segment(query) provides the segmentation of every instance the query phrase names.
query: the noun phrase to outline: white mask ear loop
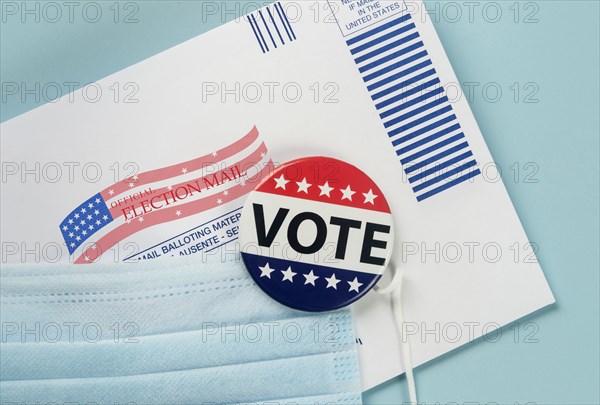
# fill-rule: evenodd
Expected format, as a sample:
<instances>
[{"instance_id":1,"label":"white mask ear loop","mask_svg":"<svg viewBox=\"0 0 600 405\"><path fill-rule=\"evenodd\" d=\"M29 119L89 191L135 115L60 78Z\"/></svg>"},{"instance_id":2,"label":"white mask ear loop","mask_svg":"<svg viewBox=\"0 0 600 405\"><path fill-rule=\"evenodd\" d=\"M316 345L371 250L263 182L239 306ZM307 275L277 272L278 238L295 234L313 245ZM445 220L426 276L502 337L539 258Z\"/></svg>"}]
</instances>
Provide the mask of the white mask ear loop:
<instances>
[{"instance_id":1,"label":"white mask ear loop","mask_svg":"<svg viewBox=\"0 0 600 405\"><path fill-rule=\"evenodd\" d=\"M395 316L395 320L396 328L401 340L401 350L403 365L406 375L409 392L409 398L411 404L417 405L416 389L414 379L410 345L408 338L404 336L402 328L404 323L402 308L402 279L403 275L401 269L390 262L389 267L393 269L394 273L391 283L385 287L375 286L374 289L377 293L384 295L390 294L392 303L393 312Z\"/></svg>"}]
</instances>

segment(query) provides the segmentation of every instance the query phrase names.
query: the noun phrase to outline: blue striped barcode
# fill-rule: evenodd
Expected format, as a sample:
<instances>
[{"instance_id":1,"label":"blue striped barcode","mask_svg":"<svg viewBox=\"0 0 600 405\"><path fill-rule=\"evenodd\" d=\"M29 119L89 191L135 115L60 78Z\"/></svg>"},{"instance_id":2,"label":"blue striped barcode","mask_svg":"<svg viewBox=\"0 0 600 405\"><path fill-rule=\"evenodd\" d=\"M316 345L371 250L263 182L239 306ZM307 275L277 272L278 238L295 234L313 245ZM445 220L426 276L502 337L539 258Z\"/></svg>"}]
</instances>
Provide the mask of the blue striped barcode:
<instances>
[{"instance_id":1,"label":"blue striped barcode","mask_svg":"<svg viewBox=\"0 0 600 405\"><path fill-rule=\"evenodd\" d=\"M254 13L248 14L246 18L252 29L253 34L262 52L266 53L273 49L277 49L280 46L292 41L296 40L296 35L283 7L280 2L277 2L258 10Z\"/></svg>"},{"instance_id":2,"label":"blue striped barcode","mask_svg":"<svg viewBox=\"0 0 600 405\"><path fill-rule=\"evenodd\" d=\"M418 201L424 200L476 176L481 173L475 159L430 58L409 13L347 39L348 45L397 155Z\"/></svg>"}]
</instances>

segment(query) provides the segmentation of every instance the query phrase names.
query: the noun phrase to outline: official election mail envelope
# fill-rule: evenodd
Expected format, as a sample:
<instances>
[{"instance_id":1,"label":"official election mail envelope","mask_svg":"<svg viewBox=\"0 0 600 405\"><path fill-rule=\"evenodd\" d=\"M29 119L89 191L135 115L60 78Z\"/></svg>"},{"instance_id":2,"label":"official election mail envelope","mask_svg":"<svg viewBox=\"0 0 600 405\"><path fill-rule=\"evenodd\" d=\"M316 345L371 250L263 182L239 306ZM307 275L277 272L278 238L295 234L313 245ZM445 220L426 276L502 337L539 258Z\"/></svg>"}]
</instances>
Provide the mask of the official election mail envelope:
<instances>
[{"instance_id":1,"label":"official election mail envelope","mask_svg":"<svg viewBox=\"0 0 600 405\"><path fill-rule=\"evenodd\" d=\"M555 301L502 182L490 170L494 163L465 98L449 94L448 85L458 82L421 2L361 0L275 2L2 124L2 263L71 261L74 271L85 271L85 263L107 260L138 262L212 253L232 254L235 250L244 198L262 176L278 164L304 156L328 156L357 166L372 178L387 198L396 228L394 262L405 270L405 334L411 339L413 359L417 366ZM399 344L389 300L371 293L354 304L364 390L403 372ZM341 189L358 200L375 197L351 182L331 185L333 198L341 198ZM215 4L205 12L220 12ZM124 92L115 98L115 87Z\"/></svg>"}]
</instances>

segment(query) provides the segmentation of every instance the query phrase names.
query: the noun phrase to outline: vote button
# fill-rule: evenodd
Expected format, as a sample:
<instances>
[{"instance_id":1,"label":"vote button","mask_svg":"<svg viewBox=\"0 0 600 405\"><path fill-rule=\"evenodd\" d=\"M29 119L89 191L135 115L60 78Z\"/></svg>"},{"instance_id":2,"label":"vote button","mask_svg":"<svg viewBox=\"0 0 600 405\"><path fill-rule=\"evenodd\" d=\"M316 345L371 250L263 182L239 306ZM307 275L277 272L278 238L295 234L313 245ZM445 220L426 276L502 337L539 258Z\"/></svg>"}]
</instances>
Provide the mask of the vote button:
<instances>
[{"instance_id":1,"label":"vote button","mask_svg":"<svg viewBox=\"0 0 600 405\"><path fill-rule=\"evenodd\" d=\"M391 257L394 238L393 221L389 206L382 192L369 176L353 165L328 157L309 157L294 160L280 166L262 180L248 196L242 212L240 223L241 254L246 267L256 284L268 295L286 306L305 311L326 311L341 308L354 302L366 294L380 279Z\"/></svg>"}]
</instances>

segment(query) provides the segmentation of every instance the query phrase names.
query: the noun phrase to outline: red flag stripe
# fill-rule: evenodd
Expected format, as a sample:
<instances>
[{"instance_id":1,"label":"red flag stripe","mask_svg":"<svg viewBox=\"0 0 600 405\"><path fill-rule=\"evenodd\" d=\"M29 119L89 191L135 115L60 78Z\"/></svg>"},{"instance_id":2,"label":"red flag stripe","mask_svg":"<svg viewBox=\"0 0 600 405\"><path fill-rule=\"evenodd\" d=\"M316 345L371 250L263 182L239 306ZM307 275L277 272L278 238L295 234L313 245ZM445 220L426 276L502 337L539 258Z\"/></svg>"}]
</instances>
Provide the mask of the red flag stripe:
<instances>
[{"instance_id":1,"label":"red flag stripe","mask_svg":"<svg viewBox=\"0 0 600 405\"><path fill-rule=\"evenodd\" d=\"M128 224L123 224L108 233L102 237L91 247L87 249L75 262L75 264L84 264L91 263L117 243L132 235L149 227L187 217L212 208L216 206L217 195L212 195L181 205L163 209L149 213L144 216L144 222L135 221ZM228 202L243 196L251 191L254 187L247 185L239 184L229 189ZM251 178L246 180L247 183L255 184L268 174L273 172L273 164L270 160L264 168ZM181 215L176 215L178 210Z\"/></svg>"},{"instance_id":2,"label":"red flag stripe","mask_svg":"<svg viewBox=\"0 0 600 405\"><path fill-rule=\"evenodd\" d=\"M176 177L182 174L182 169L186 168L188 173L202 169L203 165L212 159L215 163L226 159L240 152L249 146L257 139L259 134L258 130L255 125L248 133L237 141L213 153L208 154L201 157L177 164L144 172L137 174L138 179L129 178L114 184L106 188L101 192L102 198L106 201L115 198L122 193L131 192L131 188L128 184L132 182L137 187L171 178Z\"/></svg>"},{"instance_id":3,"label":"red flag stripe","mask_svg":"<svg viewBox=\"0 0 600 405\"><path fill-rule=\"evenodd\" d=\"M237 166L241 168L245 171L250 167L255 165L262 160L263 156L268 152L266 146L263 141L251 155L232 164L227 168L203 177L182 182L172 185L172 190L169 190L166 186L159 189L154 189L146 195L144 195L144 199L148 200L158 196L162 195L178 188L194 182L197 180L201 182L205 179L209 179L216 175L218 176L223 174L231 168ZM124 206L117 205L108 208L113 218L117 218L123 214L122 210Z\"/></svg>"}]
</instances>

